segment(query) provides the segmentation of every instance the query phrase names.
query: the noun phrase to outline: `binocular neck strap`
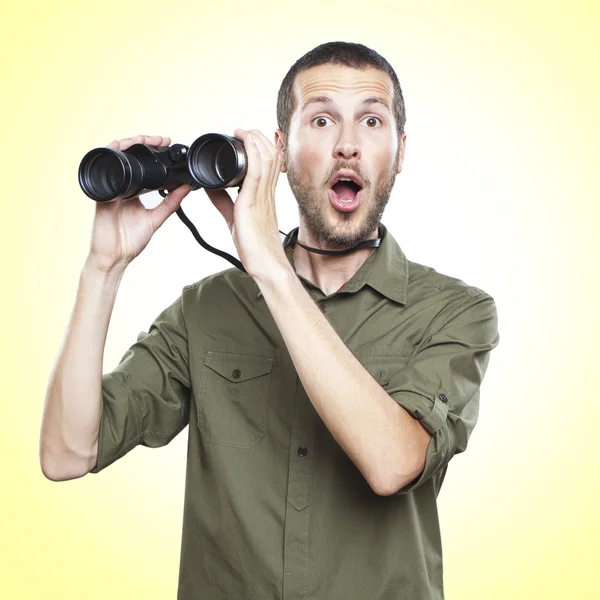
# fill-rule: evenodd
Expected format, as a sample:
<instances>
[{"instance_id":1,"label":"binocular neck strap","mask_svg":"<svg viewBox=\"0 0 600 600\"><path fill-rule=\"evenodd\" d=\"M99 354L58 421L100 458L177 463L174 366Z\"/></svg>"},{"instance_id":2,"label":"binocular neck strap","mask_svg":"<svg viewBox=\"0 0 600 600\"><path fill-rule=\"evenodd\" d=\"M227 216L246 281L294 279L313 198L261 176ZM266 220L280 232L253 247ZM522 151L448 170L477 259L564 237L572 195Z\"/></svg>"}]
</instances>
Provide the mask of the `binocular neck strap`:
<instances>
[{"instance_id":1,"label":"binocular neck strap","mask_svg":"<svg viewBox=\"0 0 600 600\"><path fill-rule=\"evenodd\" d=\"M309 247L297 241L297 237L299 230L298 226L288 234L278 231L286 236L283 245L286 246L289 238L292 249L296 243L308 251L326 255L343 255L365 248L378 248L381 242L381 231L378 230L380 238L365 240L350 248L336 251L325 250ZM176 212L181 221L189 228L197 242L205 249L223 258L244 272L247 272L243 265L239 260L228 253L213 247L203 240L193 223L188 218L180 207Z\"/></svg>"},{"instance_id":2,"label":"binocular neck strap","mask_svg":"<svg viewBox=\"0 0 600 600\"><path fill-rule=\"evenodd\" d=\"M348 249L332 251L333 250L325 250L309 247L297 241L299 229L298 227L286 235L286 239L289 238L292 249L296 243L297 244L307 250L316 253L335 256L348 254L355 251L366 248L376 248L380 246L381 240L381 232L378 227L378 232L379 238L366 240L360 242L354 246ZM286 245L285 240L283 245Z\"/></svg>"}]
</instances>

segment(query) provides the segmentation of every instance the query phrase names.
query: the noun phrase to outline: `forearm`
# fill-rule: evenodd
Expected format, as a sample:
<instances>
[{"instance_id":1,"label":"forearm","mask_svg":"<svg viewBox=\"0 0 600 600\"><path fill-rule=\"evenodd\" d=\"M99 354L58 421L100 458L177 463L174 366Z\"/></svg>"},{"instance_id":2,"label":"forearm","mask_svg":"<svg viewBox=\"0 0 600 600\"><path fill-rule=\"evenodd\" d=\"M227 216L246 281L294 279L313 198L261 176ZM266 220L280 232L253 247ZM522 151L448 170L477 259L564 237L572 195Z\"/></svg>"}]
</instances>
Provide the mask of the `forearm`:
<instances>
[{"instance_id":1,"label":"forearm","mask_svg":"<svg viewBox=\"0 0 600 600\"><path fill-rule=\"evenodd\" d=\"M414 469L417 452L418 425L402 407L395 403L365 369L346 346L307 293L291 269L276 269L276 277L257 279L257 283L278 326L308 396L333 436L357 466L375 491L385 493L407 477Z\"/></svg>"},{"instance_id":2,"label":"forearm","mask_svg":"<svg viewBox=\"0 0 600 600\"><path fill-rule=\"evenodd\" d=\"M84 475L93 465L97 451L97 443L102 410L102 368L104 348L110 319L119 285L124 272L124 266L105 273L94 267L88 258L81 273L74 308L47 387L40 439L40 460L43 473L51 479L68 479Z\"/></svg>"}]
</instances>

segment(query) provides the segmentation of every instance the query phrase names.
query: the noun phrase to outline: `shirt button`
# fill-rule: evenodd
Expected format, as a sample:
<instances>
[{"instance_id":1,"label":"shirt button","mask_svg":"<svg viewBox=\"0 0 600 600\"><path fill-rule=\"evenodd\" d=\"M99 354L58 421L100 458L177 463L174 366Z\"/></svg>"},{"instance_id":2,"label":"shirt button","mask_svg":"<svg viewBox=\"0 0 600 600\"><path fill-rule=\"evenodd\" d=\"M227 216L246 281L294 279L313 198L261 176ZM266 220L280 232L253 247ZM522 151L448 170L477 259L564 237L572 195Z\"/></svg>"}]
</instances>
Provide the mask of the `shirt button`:
<instances>
[{"instance_id":1,"label":"shirt button","mask_svg":"<svg viewBox=\"0 0 600 600\"><path fill-rule=\"evenodd\" d=\"M237 379L241 376L241 372L239 369L235 369L232 373L232 377L235 379Z\"/></svg>"},{"instance_id":2,"label":"shirt button","mask_svg":"<svg viewBox=\"0 0 600 600\"><path fill-rule=\"evenodd\" d=\"M447 396L446 395L442 393L443 394L439 394L439 399L444 402L447 402L448 400Z\"/></svg>"},{"instance_id":3,"label":"shirt button","mask_svg":"<svg viewBox=\"0 0 600 600\"><path fill-rule=\"evenodd\" d=\"M308 449L304 446L299 446L297 451L299 456L301 457L305 457L308 453Z\"/></svg>"},{"instance_id":4,"label":"shirt button","mask_svg":"<svg viewBox=\"0 0 600 600\"><path fill-rule=\"evenodd\" d=\"M326 313L327 309L325 304L320 304L319 307L322 313Z\"/></svg>"}]
</instances>

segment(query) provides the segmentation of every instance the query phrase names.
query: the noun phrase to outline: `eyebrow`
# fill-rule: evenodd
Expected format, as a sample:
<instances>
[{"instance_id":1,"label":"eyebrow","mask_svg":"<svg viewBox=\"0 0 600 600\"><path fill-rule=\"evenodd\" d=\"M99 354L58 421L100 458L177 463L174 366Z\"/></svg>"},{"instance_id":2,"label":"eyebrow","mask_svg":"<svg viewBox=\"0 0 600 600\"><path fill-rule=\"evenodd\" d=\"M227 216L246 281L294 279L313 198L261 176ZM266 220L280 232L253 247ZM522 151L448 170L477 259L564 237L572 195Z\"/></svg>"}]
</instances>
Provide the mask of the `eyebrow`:
<instances>
[{"instance_id":1,"label":"eyebrow","mask_svg":"<svg viewBox=\"0 0 600 600\"><path fill-rule=\"evenodd\" d=\"M303 104L301 108L301 112L305 110L310 104L315 103L319 103L328 104L333 102L331 98L326 96L314 96L308 98ZM384 98L375 96L367 98L361 102L360 106L373 104L378 103L389 109L390 108L387 102Z\"/></svg>"}]
</instances>

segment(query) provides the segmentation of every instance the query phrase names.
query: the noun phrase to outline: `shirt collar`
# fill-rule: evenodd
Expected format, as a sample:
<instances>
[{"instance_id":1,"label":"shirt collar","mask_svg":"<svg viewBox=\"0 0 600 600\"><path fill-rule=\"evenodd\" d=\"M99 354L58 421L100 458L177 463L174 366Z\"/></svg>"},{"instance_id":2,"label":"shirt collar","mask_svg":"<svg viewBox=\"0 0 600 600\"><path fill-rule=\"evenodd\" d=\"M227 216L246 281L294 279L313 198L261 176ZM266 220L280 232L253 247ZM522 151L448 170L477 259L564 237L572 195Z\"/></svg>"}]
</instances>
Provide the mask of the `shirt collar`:
<instances>
[{"instance_id":1,"label":"shirt collar","mask_svg":"<svg viewBox=\"0 0 600 600\"><path fill-rule=\"evenodd\" d=\"M353 293L359 290L366 284L388 298L402 304L407 304L408 270L408 260L396 241L384 225L379 223L381 241L380 245L351 278L340 290ZM291 243L292 230L289 234L283 247L286 256L292 267L294 267ZM262 294L259 288L257 296L258 299Z\"/></svg>"}]
</instances>

